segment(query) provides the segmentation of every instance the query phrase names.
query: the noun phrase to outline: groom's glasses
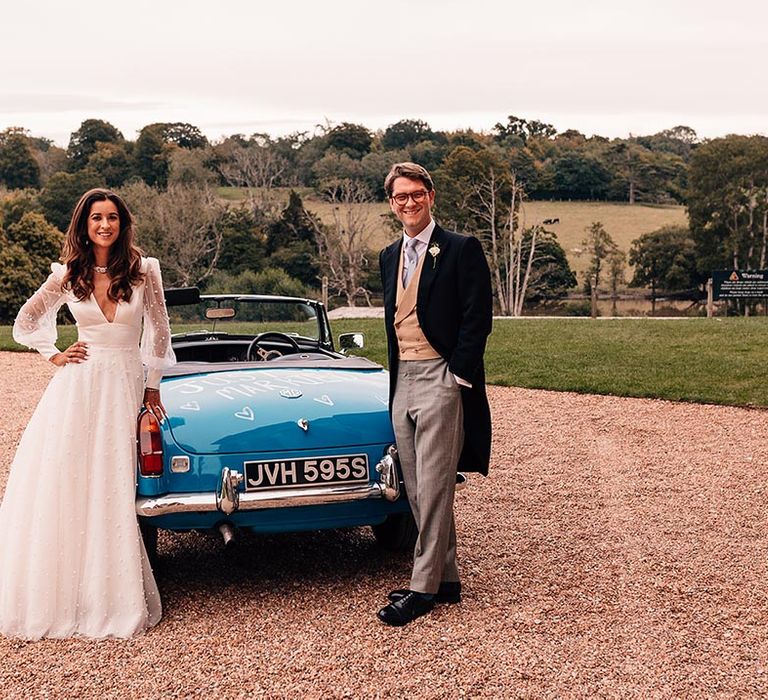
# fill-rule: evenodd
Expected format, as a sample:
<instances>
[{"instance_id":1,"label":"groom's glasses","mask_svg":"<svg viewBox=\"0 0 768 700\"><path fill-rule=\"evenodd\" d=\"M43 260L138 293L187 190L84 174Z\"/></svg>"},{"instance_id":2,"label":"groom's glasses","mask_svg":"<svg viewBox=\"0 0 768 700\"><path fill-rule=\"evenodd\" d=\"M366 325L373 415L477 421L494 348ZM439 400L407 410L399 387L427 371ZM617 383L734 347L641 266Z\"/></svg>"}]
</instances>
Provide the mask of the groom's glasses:
<instances>
[{"instance_id":1,"label":"groom's glasses","mask_svg":"<svg viewBox=\"0 0 768 700\"><path fill-rule=\"evenodd\" d=\"M391 197L399 206L403 206L407 203L409 198L413 200L414 203L419 204L423 202L428 197L429 192L425 190L421 190L410 193L400 193Z\"/></svg>"}]
</instances>

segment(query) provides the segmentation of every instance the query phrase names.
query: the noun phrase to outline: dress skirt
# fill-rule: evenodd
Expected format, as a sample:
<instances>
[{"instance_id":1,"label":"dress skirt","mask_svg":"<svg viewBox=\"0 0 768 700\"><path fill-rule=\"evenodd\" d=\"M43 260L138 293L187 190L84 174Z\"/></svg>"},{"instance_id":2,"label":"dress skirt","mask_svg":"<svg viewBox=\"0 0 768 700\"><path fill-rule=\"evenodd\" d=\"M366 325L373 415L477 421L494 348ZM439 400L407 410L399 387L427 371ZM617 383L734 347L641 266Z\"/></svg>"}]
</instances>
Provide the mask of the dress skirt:
<instances>
[{"instance_id":1,"label":"dress skirt","mask_svg":"<svg viewBox=\"0 0 768 700\"><path fill-rule=\"evenodd\" d=\"M101 347L90 344L88 360L79 364L68 364L56 371L20 440L0 510L0 632L6 636L33 639L44 637L130 637L157 623L162 615L160 599L137 523L135 511L136 419L143 392L143 369L137 345Z\"/></svg>"}]
</instances>

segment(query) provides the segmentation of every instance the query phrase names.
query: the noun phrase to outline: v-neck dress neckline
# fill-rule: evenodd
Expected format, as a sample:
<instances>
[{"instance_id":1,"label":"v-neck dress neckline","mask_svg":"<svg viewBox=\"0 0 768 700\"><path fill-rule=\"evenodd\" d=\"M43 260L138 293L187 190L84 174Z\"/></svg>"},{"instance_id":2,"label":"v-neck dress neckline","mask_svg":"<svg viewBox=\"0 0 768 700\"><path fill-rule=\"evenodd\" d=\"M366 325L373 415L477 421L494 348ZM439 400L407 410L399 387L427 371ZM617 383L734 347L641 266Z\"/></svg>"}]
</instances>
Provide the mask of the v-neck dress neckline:
<instances>
[{"instance_id":1,"label":"v-neck dress neckline","mask_svg":"<svg viewBox=\"0 0 768 700\"><path fill-rule=\"evenodd\" d=\"M115 323L119 309L120 305L120 301L118 300L115 307L115 312L112 320L110 321L96 298L94 293L92 291L91 296L93 301L98 309L101 315L106 323L111 324Z\"/></svg>"}]
</instances>

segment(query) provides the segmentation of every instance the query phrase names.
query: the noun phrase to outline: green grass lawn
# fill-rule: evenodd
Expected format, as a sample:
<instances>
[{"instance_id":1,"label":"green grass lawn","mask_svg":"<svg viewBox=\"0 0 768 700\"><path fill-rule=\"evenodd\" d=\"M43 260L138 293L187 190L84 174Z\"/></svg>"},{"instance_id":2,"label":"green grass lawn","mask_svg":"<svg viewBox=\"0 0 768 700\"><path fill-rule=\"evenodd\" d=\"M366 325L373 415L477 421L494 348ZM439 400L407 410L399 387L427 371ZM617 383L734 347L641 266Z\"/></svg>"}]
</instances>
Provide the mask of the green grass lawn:
<instances>
[{"instance_id":1,"label":"green grass lawn","mask_svg":"<svg viewBox=\"0 0 768 700\"><path fill-rule=\"evenodd\" d=\"M487 357L488 380L494 384L592 393L726 404L768 406L768 394L765 388L765 369L768 365L768 320L760 318L674 320L632 319L599 320L579 319L509 320L496 322Z\"/></svg>"},{"instance_id":2,"label":"green grass lawn","mask_svg":"<svg viewBox=\"0 0 768 700\"><path fill-rule=\"evenodd\" d=\"M641 319L507 319L495 321L486 356L486 369L489 383L510 386L724 404L768 406L768 392L765 388L765 374L768 367L768 318L741 318L665 320ZM366 347L359 353L386 365L386 343L382 321L376 319L336 320L332 325L335 339L342 332L361 331L365 333ZM22 349L11 341L10 327L0 327L0 350ZM74 327L62 327L60 334L60 348L75 340Z\"/></svg>"},{"instance_id":3,"label":"green grass lawn","mask_svg":"<svg viewBox=\"0 0 768 700\"><path fill-rule=\"evenodd\" d=\"M507 319L495 321L486 354L486 372L489 383L510 386L724 404L768 406L765 376L768 365L768 318L742 318L661 320L647 319ZM370 319L334 321L334 333L362 330L366 337L366 347L361 354L386 364L386 342L381 321Z\"/></svg>"}]
</instances>

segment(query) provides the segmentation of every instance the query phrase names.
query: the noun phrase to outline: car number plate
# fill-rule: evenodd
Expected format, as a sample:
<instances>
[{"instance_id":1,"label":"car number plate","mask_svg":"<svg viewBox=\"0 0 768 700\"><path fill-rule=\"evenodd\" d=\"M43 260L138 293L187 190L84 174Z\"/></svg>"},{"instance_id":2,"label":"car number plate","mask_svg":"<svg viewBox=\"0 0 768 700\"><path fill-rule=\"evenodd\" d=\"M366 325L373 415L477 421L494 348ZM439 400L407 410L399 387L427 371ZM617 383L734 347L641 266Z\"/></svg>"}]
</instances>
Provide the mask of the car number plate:
<instances>
[{"instance_id":1,"label":"car number plate","mask_svg":"<svg viewBox=\"0 0 768 700\"><path fill-rule=\"evenodd\" d=\"M251 491L274 488L297 487L345 483L364 483L368 481L368 459L366 454L338 456L325 456L306 458L295 458L280 460L257 460L244 462L245 482L245 491Z\"/></svg>"}]
</instances>

